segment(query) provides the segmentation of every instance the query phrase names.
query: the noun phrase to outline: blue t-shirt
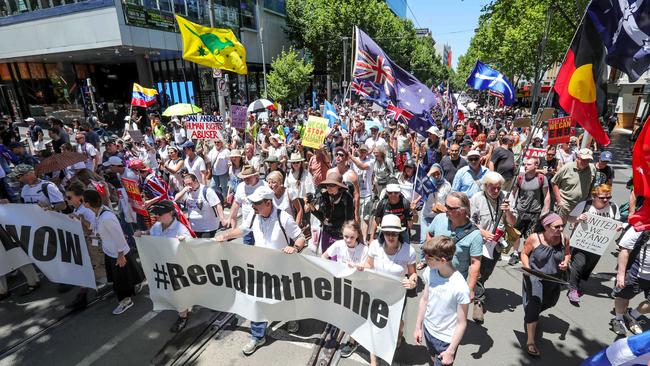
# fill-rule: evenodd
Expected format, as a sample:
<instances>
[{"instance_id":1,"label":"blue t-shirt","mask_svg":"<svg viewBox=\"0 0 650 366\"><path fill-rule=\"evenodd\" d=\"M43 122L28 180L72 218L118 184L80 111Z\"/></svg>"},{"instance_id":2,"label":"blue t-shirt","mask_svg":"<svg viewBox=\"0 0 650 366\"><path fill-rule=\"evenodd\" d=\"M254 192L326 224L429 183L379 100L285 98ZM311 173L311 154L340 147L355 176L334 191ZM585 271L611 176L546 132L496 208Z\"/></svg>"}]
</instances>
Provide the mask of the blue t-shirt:
<instances>
[{"instance_id":1,"label":"blue t-shirt","mask_svg":"<svg viewBox=\"0 0 650 366\"><path fill-rule=\"evenodd\" d=\"M456 250L452 262L453 266L462 274L464 278L468 278L468 271L471 257L478 257L482 256L483 237L480 234L480 230L475 230L465 236L464 232L472 227L473 224L471 222L464 226L459 227L452 231L450 222L445 213L439 213L434 219L428 229L429 233L433 236L446 236L456 240L457 237L463 237L460 241L456 243Z\"/></svg>"},{"instance_id":2,"label":"blue t-shirt","mask_svg":"<svg viewBox=\"0 0 650 366\"><path fill-rule=\"evenodd\" d=\"M478 174L474 177L471 170L470 165L462 167L458 170L456 174L452 183L452 191L456 191L464 193L470 198L476 193L481 191L481 188L484 175L488 172L488 169L482 166L481 165Z\"/></svg>"}]
</instances>

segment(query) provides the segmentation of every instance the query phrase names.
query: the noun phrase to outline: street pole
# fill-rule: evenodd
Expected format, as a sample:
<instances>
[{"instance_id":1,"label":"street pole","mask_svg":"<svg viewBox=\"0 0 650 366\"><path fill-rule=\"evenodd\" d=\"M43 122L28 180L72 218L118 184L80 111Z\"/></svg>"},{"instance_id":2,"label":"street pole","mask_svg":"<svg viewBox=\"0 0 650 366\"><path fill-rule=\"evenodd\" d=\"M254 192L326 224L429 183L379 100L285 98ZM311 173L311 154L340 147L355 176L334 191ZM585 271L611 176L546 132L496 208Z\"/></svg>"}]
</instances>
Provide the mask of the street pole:
<instances>
[{"instance_id":1,"label":"street pole","mask_svg":"<svg viewBox=\"0 0 650 366\"><path fill-rule=\"evenodd\" d=\"M547 11L546 24L539 50L536 61L535 76L535 83L532 96L531 111L531 115L535 115L537 107L536 104L539 94L541 87L541 69L541 59L544 53L546 42L547 44L548 35L550 27L552 15L552 8L550 4Z\"/></svg>"},{"instance_id":2,"label":"street pole","mask_svg":"<svg viewBox=\"0 0 650 366\"><path fill-rule=\"evenodd\" d=\"M264 90L263 97L266 98L267 96L267 84L266 73L265 54L264 50L263 31L262 20L263 22L262 8L259 0L257 0L257 21L259 29L259 35L261 47L262 59L263 74Z\"/></svg>"},{"instance_id":3,"label":"street pole","mask_svg":"<svg viewBox=\"0 0 650 366\"><path fill-rule=\"evenodd\" d=\"M340 86L340 93L343 94L345 89L344 89L347 82L346 68L347 62L347 41L348 37L342 37L343 45L343 64L342 68L343 72L342 71L343 77L343 81Z\"/></svg>"},{"instance_id":4,"label":"street pole","mask_svg":"<svg viewBox=\"0 0 650 366\"><path fill-rule=\"evenodd\" d=\"M226 113L226 104L225 97L219 91L217 87L217 92L219 108L219 112L221 116L225 119ZM213 0L208 0L208 8L210 27L213 28L215 27L213 7ZM217 79L216 85L220 85L220 82L223 77L223 71ZM213 68L212 76L214 77L215 72ZM213 87L215 84L213 80Z\"/></svg>"}]
</instances>

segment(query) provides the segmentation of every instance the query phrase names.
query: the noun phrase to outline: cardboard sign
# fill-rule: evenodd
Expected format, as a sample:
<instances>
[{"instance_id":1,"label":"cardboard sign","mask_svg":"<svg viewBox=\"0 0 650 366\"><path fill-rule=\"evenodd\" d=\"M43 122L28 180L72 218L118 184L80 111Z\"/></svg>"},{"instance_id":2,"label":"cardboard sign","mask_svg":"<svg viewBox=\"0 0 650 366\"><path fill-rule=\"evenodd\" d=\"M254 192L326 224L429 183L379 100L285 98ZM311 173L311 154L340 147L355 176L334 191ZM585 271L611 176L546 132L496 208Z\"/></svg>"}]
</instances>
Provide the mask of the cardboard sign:
<instances>
[{"instance_id":1,"label":"cardboard sign","mask_svg":"<svg viewBox=\"0 0 650 366\"><path fill-rule=\"evenodd\" d=\"M548 145L554 145L562 143L568 143L571 136L575 135L575 128L576 122L570 117L564 117L560 118L548 119Z\"/></svg>"},{"instance_id":2,"label":"cardboard sign","mask_svg":"<svg viewBox=\"0 0 650 366\"><path fill-rule=\"evenodd\" d=\"M127 131L133 142L138 143L140 143L144 141L144 137L141 131L137 130L129 130Z\"/></svg>"},{"instance_id":3,"label":"cardboard sign","mask_svg":"<svg viewBox=\"0 0 650 366\"><path fill-rule=\"evenodd\" d=\"M579 223L576 227L571 237L570 242L571 247L581 249L598 255L602 255L610 244L615 242L618 237L622 232L617 230L622 224L621 222L608 218L589 213L585 213L587 220Z\"/></svg>"},{"instance_id":4,"label":"cardboard sign","mask_svg":"<svg viewBox=\"0 0 650 366\"><path fill-rule=\"evenodd\" d=\"M328 120L324 118L313 116L309 116L307 123L304 128L301 140L303 146L319 149L323 142L326 136L326 132L328 127Z\"/></svg>"},{"instance_id":5,"label":"cardboard sign","mask_svg":"<svg viewBox=\"0 0 650 366\"><path fill-rule=\"evenodd\" d=\"M521 118L516 118L513 123L513 127L521 127L519 128L531 127L531 119L528 117L519 117Z\"/></svg>"},{"instance_id":6,"label":"cardboard sign","mask_svg":"<svg viewBox=\"0 0 650 366\"><path fill-rule=\"evenodd\" d=\"M143 197L139 188L138 182L134 180L126 178L121 178L123 186L126 191L128 198L132 208L136 213L141 215L148 218L148 212L146 209Z\"/></svg>"},{"instance_id":7,"label":"cardboard sign","mask_svg":"<svg viewBox=\"0 0 650 366\"><path fill-rule=\"evenodd\" d=\"M230 111L231 115L231 127L237 129L246 129L247 111L247 106L231 105Z\"/></svg>"},{"instance_id":8,"label":"cardboard sign","mask_svg":"<svg viewBox=\"0 0 650 366\"><path fill-rule=\"evenodd\" d=\"M526 150L525 154L525 158L537 158L539 159L544 158L547 150L544 148L535 148L531 147Z\"/></svg>"},{"instance_id":9,"label":"cardboard sign","mask_svg":"<svg viewBox=\"0 0 650 366\"><path fill-rule=\"evenodd\" d=\"M188 139L210 139L221 138L219 131L223 131L224 127L223 122L224 120L222 116L204 115L196 114L198 115L188 115L185 124Z\"/></svg>"},{"instance_id":10,"label":"cardboard sign","mask_svg":"<svg viewBox=\"0 0 650 366\"><path fill-rule=\"evenodd\" d=\"M541 115L539 121L543 122L547 121L552 118L555 112L555 108L544 108L541 113Z\"/></svg>"}]
</instances>

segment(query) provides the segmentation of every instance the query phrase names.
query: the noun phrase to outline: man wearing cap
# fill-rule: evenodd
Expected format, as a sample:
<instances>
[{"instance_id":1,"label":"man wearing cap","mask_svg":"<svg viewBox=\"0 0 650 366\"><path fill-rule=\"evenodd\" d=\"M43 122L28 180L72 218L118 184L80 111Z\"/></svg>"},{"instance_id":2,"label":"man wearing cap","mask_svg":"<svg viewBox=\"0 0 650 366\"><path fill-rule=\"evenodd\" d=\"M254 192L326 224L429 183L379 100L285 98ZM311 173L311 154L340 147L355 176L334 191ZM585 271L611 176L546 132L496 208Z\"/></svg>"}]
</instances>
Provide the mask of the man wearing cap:
<instances>
[{"instance_id":1,"label":"man wearing cap","mask_svg":"<svg viewBox=\"0 0 650 366\"><path fill-rule=\"evenodd\" d=\"M234 198L230 212L230 228L237 228L237 216L241 207L242 218L245 219L254 209L252 202L249 197L259 186L268 186L267 183L259 178L259 173L252 166L248 165L243 167L238 176L242 180L236 187ZM244 244L251 245L255 245L255 239L253 233L248 233L243 237Z\"/></svg>"},{"instance_id":2,"label":"man wearing cap","mask_svg":"<svg viewBox=\"0 0 650 366\"><path fill-rule=\"evenodd\" d=\"M186 156L184 162L184 166L188 173L194 174L199 180L199 184L206 184L208 177L209 172L207 169L205 162L202 157L198 156L195 151L195 145L192 141L188 141L183 144L183 150Z\"/></svg>"},{"instance_id":3,"label":"man wearing cap","mask_svg":"<svg viewBox=\"0 0 650 366\"><path fill-rule=\"evenodd\" d=\"M369 149L365 144L361 144L357 150L358 156L350 155L349 159L354 164L351 169L356 173L359 190L359 211L363 240L367 237L368 231L370 224L374 202L373 198L374 194L373 190L374 174L374 158L369 153Z\"/></svg>"},{"instance_id":4,"label":"man wearing cap","mask_svg":"<svg viewBox=\"0 0 650 366\"><path fill-rule=\"evenodd\" d=\"M24 164L18 164L8 176L19 181L23 185L21 193L21 198L24 203L35 203L44 208L56 211L61 211L67 207L61 192L54 183L40 179L35 174L33 166Z\"/></svg>"},{"instance_id":5,"label":"man wearing cap","mask_svg":"<svg viewBox=\"0 0 650 366\"><path fill-rule=\"evenodd\" d=\"M481 191L482 187L482 180L484 176L489 170L480 164L480 152L476 150L471 150L467 156L468 166L459 169L454 178L452 185L452 191L463 192L470 198L476 193Z\"/></svg>"},{"instance_id":6,"label":"man wearing cap","mask_svg":"<svg viewBox=\"0 0 650 366\"><path fill-rule=\"evenodd\" d=\"M187 138L187 134L184 127L181 124L180 120L176 117L175 117L171 119L172 133L174 140L175 147L176 146L180 146L186 142Z\"/></svg>"},{"instance_id":7,"label":"man wearing cap","mask_svg":"<svg viewBox=\"0 0 650 366\"><path fill-rule=\"evenodd\" d=\"M595 163L596 172L596 176L594 184L594 188L602 184L607 184L611 186L615 175L615 171L608 165L612 160L613 156L611 152L607 151L601 152L599 161Z\"/></svg>"},{"instance_id":8,"label":"man wearing cap","mask_svg":"<svg viewBox=\"0 0 650 366\"><path fill-rule=\"evenodd\" d=\"M427 130L428 134L427 139L421 144L420 149L420 156L424 158L422 160L427 168L432 165L441 161L447 150L446 145L447 144L440 140L443 138L443 134L437 126L432 126Z\"/></svg>"},{"instance_id":9,"label":"man wearing cap","mask_svg":"<svg viewBox=\"0 0 650 366\"><path fill-rule=\"evenodd\" d=\"M551 180L553 184L553 191L556 201L556 211L566 223L570 213L577 204L579 202L587 199L590 195L596 175L596 168L590 163L593 159L593 153L589 148L584 148L579 150L576 156L576 161L564 165Z\"/></svg>"},{"instance_id":10,"label":"man wearing cap","mask_svg":"<svg viewBox=\"0 0 650 366\"><path fill-rule=\"evenodd\" d=\"M387 143L383 137L379 136L379 129L378 124L375 124L370 127L370 132L371 136L368 137L365 141L366 146L368 147L369 151L373 151L375 145L380 144L380 143L387 144Z\"/></svg>"},{"instance_id":11,"label":"man wearing cap","mask_svg":"<svg viewBox=\"0 0 650 366\"><path fill-rule=\"evenodd\" d=\"M212 184L210 185L215 191L219 190L224 197L227 193L227 190L229 177L228 173L230 150L224 146L224 142L222 137L219 133L214 142L214 146L207 155L207 158L210 163L212 171Z\"/></svg>"},{"instance_id":12,"label":"man wearing cap","mask_svg":"<svg viewBox=\"0 0 650 366\"><path fill-rule=\"evenodd\" d=\"M275 207L273 203L274 192L268 186L260 185L248 196L253 209L247 213L239 227L234 226L228 233L216 235L215 241L222 242L244 235L244 233L251 233L254 237L254 245L266 248L280 250L284 253L289 254L298 253L305 246L305 239L301 230L291 215ZM266 343L266 334L267 322L255 322L251 321L251 340L243 347L242 352L247 356L252 355L260 347ZM298 332L298 323L290 320L287 324L287 330L291 333Z\"/></svg>"},{"instance_id":13,"label":"man wearing cap","mask_svg":"<svg viewBox=\"0 0 650 366\"><path fill-rule=\"evenodd\" d=\"M370 231L370 241L374 240L376 231L384 216L390 214L398 216L400 218L402 227L407 228L401 234L401 242L410 242L410 230L412 226L412 218L413 214L409 200L401 193L401 188L396 179L391 178L386 186L385 190L386 194L376 205L374 213L374 219Z\"/></svg>"}]
</instances>

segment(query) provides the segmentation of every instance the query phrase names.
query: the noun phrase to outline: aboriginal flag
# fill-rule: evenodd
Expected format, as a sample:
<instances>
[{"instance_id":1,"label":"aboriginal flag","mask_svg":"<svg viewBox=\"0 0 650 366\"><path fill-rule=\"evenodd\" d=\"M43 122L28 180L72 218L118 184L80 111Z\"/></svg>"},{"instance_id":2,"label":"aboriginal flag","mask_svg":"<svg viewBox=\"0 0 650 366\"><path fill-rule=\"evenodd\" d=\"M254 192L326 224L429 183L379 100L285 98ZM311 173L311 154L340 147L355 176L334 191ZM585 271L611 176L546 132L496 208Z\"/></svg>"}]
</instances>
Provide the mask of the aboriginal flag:
<instances>
[{"instance_id":1,"label":"aboriginal flag","mask_svg":"<svg viewBox=\"0 0 650 366\"><path fill-rule=\"evenodd\" d=\"M586 18L569 49L566 58L559 71L554 88L559 97L559 103L563 110L587 130L600 145L608 145L610 141L599 120L599 116L605 114L606 102L606 66L605 62L606 50L595 29L590 19Z\"/></svg>"},{"instance_id":2,"label":"aboriginal flag","mask_svg":"<svg viewBox=\"0 0 650 366\"><path fill-rule=\"evenodd\" d=\"M641 207L637 207L636 211L628 217L628 222L634 227L636 231L650 230L650 137L650 116L645 122L642 128L640 135L635 143L632 155L633 181L634 193L636 197L645 197L644 203Z\"/></svg>"}]
</instances>

